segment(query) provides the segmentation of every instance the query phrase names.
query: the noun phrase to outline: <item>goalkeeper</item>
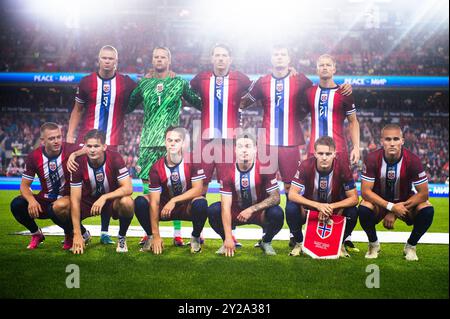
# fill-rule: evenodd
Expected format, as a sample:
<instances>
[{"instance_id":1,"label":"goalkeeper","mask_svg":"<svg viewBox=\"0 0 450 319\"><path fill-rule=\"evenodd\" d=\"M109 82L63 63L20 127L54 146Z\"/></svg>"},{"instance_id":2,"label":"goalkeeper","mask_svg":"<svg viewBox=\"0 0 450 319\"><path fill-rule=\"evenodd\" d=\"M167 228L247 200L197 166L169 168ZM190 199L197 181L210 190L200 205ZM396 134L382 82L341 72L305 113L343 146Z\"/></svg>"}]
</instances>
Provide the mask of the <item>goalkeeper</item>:
<instances>
[{"instance_id":1,"label":"goalkeeper","mask_svg":"<svg viewBox=\"0 0 450 319\"><path fill-rule=\"evenodd\" d=\"M166 153L164 141L164 133L166 128L170 126L178 126L182 102L181 97L194 107L199 108L201 104L201 99L190 88L188 82L177 76L172 78L169 70L171 62L171 54L169 49L165 47L157 47L153 50L152 59L153 70L151 78L146 77L142 79L132 93L129 102L127 112L131 112L141 103L143 104L144 114L137 166L138 177L142 179L143 183L143 194L147 195L149 192L148 184L149 172L154 163ZM181 234L181 221L174 221L174 244L177 246L184 246ZM142 246L151 234L148 234L141 239L140 243ZM144 220L139 220L141 224L148 222ZM148 195L144 197L148 199Z\"/></svg>"}]
</instances>

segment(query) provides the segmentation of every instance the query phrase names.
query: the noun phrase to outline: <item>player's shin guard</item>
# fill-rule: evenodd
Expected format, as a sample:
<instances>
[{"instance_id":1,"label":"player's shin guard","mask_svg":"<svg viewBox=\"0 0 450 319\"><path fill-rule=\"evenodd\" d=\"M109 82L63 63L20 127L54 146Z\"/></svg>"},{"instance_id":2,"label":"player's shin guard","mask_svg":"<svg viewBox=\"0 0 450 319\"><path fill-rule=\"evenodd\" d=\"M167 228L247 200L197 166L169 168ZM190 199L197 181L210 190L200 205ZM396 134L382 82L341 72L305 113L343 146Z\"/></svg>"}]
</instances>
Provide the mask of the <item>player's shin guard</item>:
<instances>
[{"instance_id":1,"label":"player's shin guard","mask_svg":"<svg viewBox=\"0 0 450 319\"><path fill-rule=\"evenodd\" d=\"M192 236L199 238L203 229L208 216L208 205L206 199L202 198L199 198L201 199L194 200L191 207L192 219L193 227Z\"/></svg>"},{"instance_id":2,"label":"player's shin guard","mask_svg":"<svg viewBox=\"0 0 450 319\"><path fill-rule=\"evenodd\" d=\"M130 216L132 217L126 216L120 216L119 219L119 236L126 236L127 231L130 225L133 218L133 215Z\"/></svg>"},{"instance_id":3,"label":"player's shin guard","mask_svg":"<svg viewBox=\"0 0 450 319\"><path fill-rule=\"evenodd\" d=\"M19 196L18 196L11 202L10 207L11 211L13 215L17 221L28 229L32 234L38 231L38 227L33 218L31 218L28 212L28 203L23 197Z\"/></svg>"},{"instance_id":4,"label":"player's shin guard","mask_svg":"<svg viewBox=\"0 0 450 319\"><path fill-rule=\"evenodd\" d=\"M305 222L305 218L302 216L299 205L293 202L289 201L286 204L285 212L286 216L286 221L289 227L290 231L293 236L295 240L295 242L299 243L303 242L303 238L302 227Z\"/></svg>"},{"instance_id":5,"label":"player's shin guard","mask_svg":"<svg viewBox=\"0 0 450 319\"><path fill-rule=\"evenodd\" d=\"M352 233L356 225L358 216L358 211L356 207L355 205L355 207L351 207L344 209L343 214L346 218L346 224L344 232L343 241L345 241Z\"/></svg>"},{"instance_id":6,"label":"player's shin guard","mask_svg":"<svg viewBox=\"0 0 450 319\"><path fill-rule=\"evenodd\" d=\"M221 204L220 202L216 202L209 206L207 212L208 210L208 216L209 222L214 231L218 234L219 234L223 241L225 238L223 226L221 214Z\"/></svg>"},{"instance_id":7,"label":"player's shin guard","mask_svg":"<svg viewBox=\"0 0 450 319\"><path fill-rule=\"evenodd\" d=\"M368 237L369 242L375 242L378 240L375 227L376 225L376 216L374 211L362 205L361 204L358 208L358 214L361 226L366 233Z\"/></svg>"},{"instance_id":8,"label":"player's shin guard","mask_svg":"<svg viewBox=\"0 0 450 319\"><path fill-rule=\"evenodd\" d=\"M143 196L139 196L134 200L135 206L135 215L139 222L142 227L148 236L152 235L151 234L150 212L149 208L149 204L147 200Z\"/></svg>"},{"instance_id":9,"label":"player's shin guard","mask_svg":"<svg viewBox=\"0 0 450 319\"><path fill-rule=\"evenodd\" d=\"M111 217L110 214L108 214L106 210L101 213L101 231L104 232L108 232L110 221Z\"/></svg>"},{"instance_id":10,"label":"player's shin guard","mask_svg":"<svg viewBox=\"0 0 450 319\"><path fill-rule=\"evenodd\" d=\"M271 242L273 238L281 229L283 225L284 221L284 215L282 210L280 206L277 205L266 209L265 214L265 220L266 218L265 225L265 233L262 239L264 241L263 242L267 243Z\"/></svg>"},{"instance_id":11,"label":"player's shin guard","mask_svg":"<svg viewBox=\"0 0 450 319\"><path fill-rule=\"evenodd\" d=\"M415 218L414 223L413 229L409 238L407 242L410 245L415 246L423 235L424 235L431 225L433 220L434 214L434 207L430 206L424 208L419 211Z\"/></svg>"}]
</instances>

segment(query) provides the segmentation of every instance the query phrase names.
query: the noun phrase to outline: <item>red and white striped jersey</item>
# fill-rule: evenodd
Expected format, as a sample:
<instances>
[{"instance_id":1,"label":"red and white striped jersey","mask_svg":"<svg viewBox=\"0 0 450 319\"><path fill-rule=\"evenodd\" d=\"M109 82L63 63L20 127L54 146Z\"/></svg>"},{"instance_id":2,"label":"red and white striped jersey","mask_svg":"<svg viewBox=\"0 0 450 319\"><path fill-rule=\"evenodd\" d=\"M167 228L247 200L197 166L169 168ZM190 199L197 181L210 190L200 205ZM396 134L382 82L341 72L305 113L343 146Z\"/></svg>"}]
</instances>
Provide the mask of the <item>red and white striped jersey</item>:
<instances>
[{"instance_id":1,"label":"red and white striped jersey","mask_svg":"<svg viewBox=\"0 0 450 319\"><path fill-rule=\"evenodd\" d=\"M75 144L67 143L62 143L62 148L60 154L55 157L49 157L45 152L45 148L41 146L32 151L28 156L25 162L26 166L21 178L33 181L36 174L40 180L41 190L38 194L39 197L49 200L55 200L63 196L69 195L69 173L67 169L67 161L71 153L81 148Z\"/></svg>"},{"instance_id":2,"label":"red and white striped jersey","mask_svg":"<svg viewBox=\"0 0 450 319\"><path fill-rule=\"evenodd\" d=\"M353 95L345 96L339 92L339 87L331 88L323 88L317 85L312 87L307 89L307 102L308 110L311 114L311 132L309 146L309 152L310 154L314 153L314 143L319 137L326 136L332 137L336 145L336 151L348 154L347 143L345 137L344 124L345 118L356 112Z\"/></svg>"},{"instance_id":3,"label":"red and white striped jersey","mask_svg":"<svg viewBox=\"0 0 450 319\"><path fill-rule=\"evenodd\" d=\"M250 169L246 171L241 171L236 163L222 167L225 171L221 173L222 178L220 182L220 194L227 196L232 196L232 208L242 210L262 201L268 197L269 193L279 189L278 183L275 174L262 174L260 162L256 161Z\"/></svg>"},{"instance_id":4,"label":"red and white striped jersey","mask_svg":"<svg viewBox=\"0 0 450 319\"><path fill-rule=\"evenodd\" d=\"M263 127L266 131L266 145L287 146L301 145L305 144L302 128L300 123L301 117L301 109L300 104L305 97L306 89L312 86L312 82L301 73L294 76L287 75L285 78L277 78L270 74L263 76L258 80L250 91L249 98L254 101L261 100L264 111L263 120Z\"/></svg>"},{"instance_id":5,"label":"red and white striped jersey","mask_svg":"<svg viewBox=\"0 0 450 319\"><path fill-rule=\"evenodd\" d=\"M428 183L427 176L419 157L403 147L401 156L398 161L392 164L388 163L384 156L384 150L380 149L373 152L369 153L365 161L365 166L361 177L363 182L367 182L374 183L373 191L384 199L393 202L401 202L405 201L414 194L412 187Z\"/></svg>"},{"instance_id":6,"label":"red and white striped jersey","mask_svg":"<svg viewBox=\"0 0 450 319\"><path fill-rule=\"evenodd\" d=\"M190 159L192 154L184 154L184 158L177 166L169 167L167 164L166 157L161 157L152 167L149 174L149 192L161 192L161 202L166 203L172 198L181 194L192 188L192 182L203 180L206 178L204 171L198 164L194 164Z\"/></svg>"},{"instance_id":7,"label":"red and white striped jersey","mask_svg":"<svg viewBox=\"0 0 450 319\"><path fill-rule=\"evenodd\" d=\"M190 82L191 88L202 97L202 110L201 117L202 127L201 129L202 139L208 139L217 138L230 139L234 138L235 131L239 126L239 110L241 97L245 95L250 87L252 82L247 76L240 72L236 71L231 71L225 76L217 76L210 72L202 72L196 75Z\"/></svg>"},{"instance_id":8,"label":"red and white striped jersey","mask_svg":"<svg viewBox=\"0 0 450 319\"><path fill-rule=\"evenodd\" d=\"M129 172L122 157L118 152L106 150L104 163L96 168L92 166L86 154L77 158L77 162L79 166L78 170L72 174L70 186L73 187L82 187L82 199L93 204L101 195L115 191L120 186L119 182L124 179L129 177Z\"/></svg>"},{"instance_id":9,"label":"red and white striped jersey","mask_svg":"<svg viewBox=\"0 0 450 319\"><path fill-rule=\"evenodd\" d=\"M137 85L129 76L116 73L115 76L109 79L103 79L96 73L92 73L82 78L76 93L75 101L84 105L85 111L84 117L77 138L77 144L84 143L84 137L87 132L92 129L97 129L106 133L106 144L115 146L123 144L124 119L130 94Z\"/></svg>"}]
</instances>

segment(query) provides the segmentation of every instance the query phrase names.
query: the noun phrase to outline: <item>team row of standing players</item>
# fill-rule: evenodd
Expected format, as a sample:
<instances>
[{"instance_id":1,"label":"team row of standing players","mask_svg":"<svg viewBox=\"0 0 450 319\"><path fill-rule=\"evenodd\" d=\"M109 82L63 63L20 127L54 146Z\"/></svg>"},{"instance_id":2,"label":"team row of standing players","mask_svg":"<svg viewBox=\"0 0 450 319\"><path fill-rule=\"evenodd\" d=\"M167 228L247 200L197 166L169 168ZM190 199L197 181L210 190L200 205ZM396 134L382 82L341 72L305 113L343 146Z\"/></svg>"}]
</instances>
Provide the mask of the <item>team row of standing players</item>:
<instances>
[{"instance_id":1,"label":"team row of standing players","mask_svg":"<svg viewBox=\"0 0 450 319\"><path fill-rule=\"evenodd\" d=\"M120 139L124 112L133 110L135 106L142 102L144 107L144 120L138 164L141 168L140 177L147 181L150 169L157 160L164 156L167 150L164 146L166 136L162 134L169 125L177 124L181 105L181 97L202 111L202 148L210 142L219 140L225 145L227 140L235 138L235 130L238 126L238 107L246 107L259 100L264 108L263 128L266 134L265 144L279 155L278 165L288 196L285 212L289 224L290 208L297 208L293 199L295 193L289 190L300 160L299 145L305 144L299 121L310 110L312 120L311 141L315 141L321 136L331 136L334 142L325 153L334 153L340 160L331 163L341 163L348 171L349 158L344 135L344 119L349 119L353 148L349 157L354 164L359 158L359 127L356 117L356 111L351 95L346 96L334 82L333 77L336 70L334 59L327 54L318 58L317 69L321 83L316 87L303 75L289 68L289 53L286 47L275 47L272 52L273 73L261 78L253 84L244 74L229 70L231 62L230 50L226 46L218 45L212 49L213 72L203 72L192 79L190 87L185 80L169 75L170 51L166 48L156 48L153 52L153 69L148 76L139 82L138 86L129 78L116 72L118 53L113 47L106 46L101 49L99 55L99 71L82 79L77 93L75 106L70 119L67 141L73 142L75 129L80 122L81 114L86 113L78 137L86 136L87 130L94 127L105 134L105 143L114 148L122 143ZM390 178L383 178L381 189L393 193L392 201L374 202L380 206L396 212L396 205L390 203L400 201L399 183L403 169L399 169L398 174L384 174ZM225 180L221 177L223 158L212 162L202 160L202 168L206 181L203 185L203 195L216 165L219 180ZM313 208L326 215L336 209L323 204L332 200L321 191L312 194L322 194L316 206L305 203L299 203ZM143 248L150 247L156 252L160 252L158 238L151 229L143 225L149 235L154 234ZM301 248L301 230L291 228L294 240L294 256ZM319 185L329 193L336 179L319 177ZM231 256L234 250L225 230L223 252ZM241 188L237 195L248 195L245 185L249 181L240 170ZM241 222L247 222L252 215L246 206L239 214ZM263 238L261 246L267 254L273 253L269 238ZM268 206L255 212L263 212L267 219L280 214L271 214ZM369 238L369 247L377 247L376 235ZM418 203L414 201L412 207L405 207L405 211L416 211ZM315 154L314 143L310 143L309 154ZM191 248L196 245L197 236L191 238ZM150 195L138 200L144 205L143 199L148 203ZM422 178L411 182L426 184ZM401 148L400 157L403 158L406 151ZM416 247L413 239L408 246ZM136 216L140 204L136 203ZM224 190L221 195L226 196L228 191ZM281 210L281 226L284 219ZM297 213L300 223L302 214ZM432 209L425 199L426 207ZM424 195L419 191L421 201ZM209 223L214 224L214 216ZM220 210L225 216L223 206ZM119 236L118 250L121 241ZM293 184L293 189L299 185Z\"/></svg>"}]
</instances>

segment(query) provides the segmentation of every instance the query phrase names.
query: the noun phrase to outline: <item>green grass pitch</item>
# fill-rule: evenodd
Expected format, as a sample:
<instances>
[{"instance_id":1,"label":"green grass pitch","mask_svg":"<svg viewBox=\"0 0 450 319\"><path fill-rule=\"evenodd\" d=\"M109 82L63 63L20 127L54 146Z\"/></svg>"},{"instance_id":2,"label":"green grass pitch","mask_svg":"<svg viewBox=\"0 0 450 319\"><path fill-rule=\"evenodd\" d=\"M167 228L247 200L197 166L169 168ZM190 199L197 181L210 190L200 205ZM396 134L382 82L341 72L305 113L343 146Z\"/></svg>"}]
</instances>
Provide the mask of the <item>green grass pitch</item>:
<instances>
[{"instance_id":1,"label":"green grass pitch","mask_svg":"<svg viewBox=\"0 0 450 319\"><path fill-rule=\"evenodd\" d=\"M191 255L188 248L172 247L170 239L165 239L166 250L160 256L138 252L138 238L128 238L129 254L117 254L114 246L100 246L98 237L94 237L84 255L74 255L61 249L61 236L47 236L44 244L34 251L25 249L30 237L10 234L24 229L14 219L9 210L9 203L17 195L18 191L0 191L0 266L0 298L175 298L179 299L230 298L271 298L284 299L335 298L429 298L448 299L449 267L448 260L449 254L448 245L418 244L419 262L406 262L402 255L403 244L382 244L382 251L378 260L365 260L366 243L356 243L362 252L352 254L351 259L327 260L314 260L305 256L295 258L287 256L290 250L286 241L273 241L278 256L264 256L260 249L253 248L254 241L243 240L244 247L238 250L235 257L227 258L213 254L222 245L219 240L207 239L201 254ZM430 199L435 207L435 217L430 232L448 232L449 199ZM66 288L66 267L71 264L79 265L80 272L80 289L70 289ZM368 273L365 268L371 264L378 265L380 272L380 287L370 289L365 286ZM410 231L409 227L398 221L395 231ZM211 204L220 197L216 194L210 194L207 198ZM85 220L85 224L100 224L99 218ZM46 220L37 222L42 227L53 224ZM138 225L134 218L133 225ZM357 230L361 229L358 223Z\"/></svg>"}]
</instances>

